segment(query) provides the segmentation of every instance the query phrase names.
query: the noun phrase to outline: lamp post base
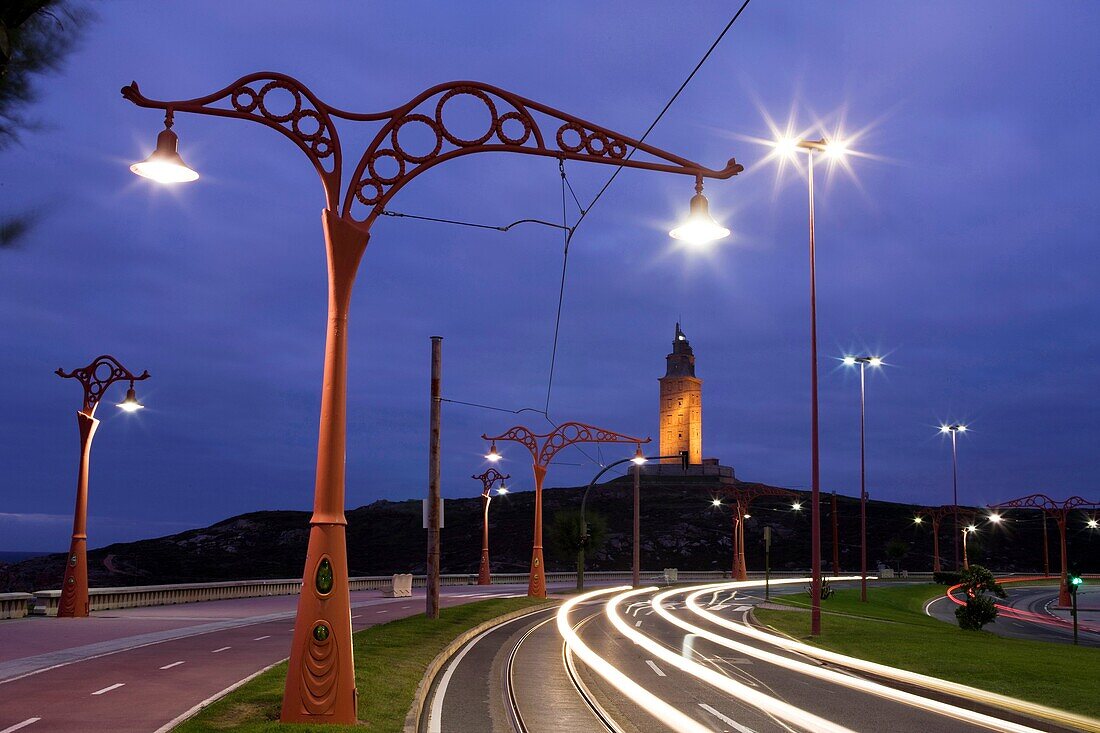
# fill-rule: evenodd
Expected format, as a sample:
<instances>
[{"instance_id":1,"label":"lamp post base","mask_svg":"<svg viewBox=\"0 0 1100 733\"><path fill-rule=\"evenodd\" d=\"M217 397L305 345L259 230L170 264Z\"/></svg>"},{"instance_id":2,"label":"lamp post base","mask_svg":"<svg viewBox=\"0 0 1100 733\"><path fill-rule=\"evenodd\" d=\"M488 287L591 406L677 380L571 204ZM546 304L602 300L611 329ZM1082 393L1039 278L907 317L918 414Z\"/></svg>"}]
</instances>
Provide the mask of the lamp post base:
<instances>
[{"instance_id":1,"label":"lamp post base","mask_svg":"<svg viewBox=\"0 0 1100 733\"><path fill-rule=\"evenodd\" d=\"M357 723L357 693L355 682L345 536L345 526L341 524L314 524L311 529L301 592L299 600L280 720L285 723L318 723L351 725Z\"/></svg>"},{"instance_id":2,"label":"lamp post base","mask_svg":"<svg viewBox=\"0 0 1100 733\"><path fill-rule=\"evenodd\" d=\"M478 579L478 585L491 585L491 577L488 553L487 549L483 551L480 564Z\"/></svg>"},{"instance_id":3,"label":"lamp post base","mask_svg":"<svg viewBox=\"0 0 1100 733\"><path fill-rule=\"evenodd\" d=\"M57 617L89 617L89 601L87 571L86 544L86 538L73 537L66 563Z\"/></svg>"},{"instance_id":4,"label":"lamp post base","mask_svg":"<svg viewBox=\"0 0 1100 733\"><path fill-rule=\"evenodd\" d=\"M533 551L529 581L528 597L544 598L547 596L544 570L543 547L535 547Z\"/></svg>"}]
</instances>

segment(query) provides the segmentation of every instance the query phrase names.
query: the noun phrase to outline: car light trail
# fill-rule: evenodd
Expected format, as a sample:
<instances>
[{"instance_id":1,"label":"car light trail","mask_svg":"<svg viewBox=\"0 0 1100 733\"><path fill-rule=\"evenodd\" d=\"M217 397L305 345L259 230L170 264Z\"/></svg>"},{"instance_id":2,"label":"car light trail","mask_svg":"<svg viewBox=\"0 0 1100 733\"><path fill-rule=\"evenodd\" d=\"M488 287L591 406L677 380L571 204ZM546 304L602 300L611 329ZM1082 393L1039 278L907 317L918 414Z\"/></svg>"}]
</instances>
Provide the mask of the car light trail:
<instances>
[{"instance_id":1,"label":"car light trail","mask_svg":"<svg viewBox=\"0 0 1100 733\"><path fill-rule=\"evenodd\" d=\"M1100 721L1037 704L933 677L829 651L729 620L707 611L698 604L697 597L720 587L745 587L746 582L702 586L688 596L686 605L691 612L719 626L787 650L906 684L913 685L960 697L1095 733L1100 733ZM1011 728L1016 724L997 720L997 727L1003 730L1036 730L1029 728ZM758 581L748 581L752 584L759 585ZM789 581L771 581L775 584Z\"/></svg>"},{"instance_id":2,"label":"car light trail","mask_svg":"<svg viewBox=\"0 0 1100 733\"><path fill-rule=\"evenodd\" d=\"M687 733L711 733L710 729L689 717L632 680L585 645L570 625L568 617L570 612L576 605L599 596L622 591L630 586L623 586L615 588L602 589L584 594L571 599L562 605L558 611L556 621L558 631L571 651L589 667L657 720L675 731L683 731Z\"/></svg>"},{"instance_id":3,"label":"car light trail","mask_svg":"<svg viewBox=\"0 0 1100 733\"><path fill-rule=\"evenodd\" d=\"M677 618L663 607L663 603L669 596L684 593L680 588L657 594L651 601L657 614L673 625L724 647L791 671L913 707L985 727L1016 733L1039 733L1036 729L1003 720L987 715L885 686L878 683L786 657L726 638ZM697 600L699 596L710 592L713 588L705 588L696 591L688 596L687 605L694 612L699 608ZM785 584L806 582L805 578L779 581ZM728 621L721 626L728 628L734 624ZM714 614L707 614L708 620Z\"/></svg>"},{"instance_id":4,"label":"car light trail","mask_svg":"<svg viewBox=\"0 0 1100 733\"><path fill-rule=\"evenodd\" d=\"M625 600L641 594L655 592L656 588L650 587L621 593L607 602L606 613L613 626L624 636L663 661L762 711L768 715L817 733L853 733L849 729L758 691L678 654L639 632L625 622L618 612L618 606Z\"/></svg>"}]
</instances>

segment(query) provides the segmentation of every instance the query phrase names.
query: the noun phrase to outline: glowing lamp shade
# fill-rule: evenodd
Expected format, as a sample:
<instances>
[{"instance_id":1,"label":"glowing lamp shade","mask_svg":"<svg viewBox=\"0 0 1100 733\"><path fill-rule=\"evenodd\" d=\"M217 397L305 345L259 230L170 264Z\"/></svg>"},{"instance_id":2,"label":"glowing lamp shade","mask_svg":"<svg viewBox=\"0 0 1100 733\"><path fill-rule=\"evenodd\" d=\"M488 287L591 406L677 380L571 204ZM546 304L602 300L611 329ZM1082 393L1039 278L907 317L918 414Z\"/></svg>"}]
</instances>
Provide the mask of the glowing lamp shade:
<instances>
[{"instance_id":1,"label":"glowing lamp shade","mask_svg":"<svg viewBox=\"0 0 1100 733\"><path fill-rule=\"evenodd\" d=\"M797 511L801 511L802 506L800 502L796 502L792 504L792 510Z\"/></svg>"},{"instance_id":2,"label":"glowing lamp shade","mask_svg":"<svg viewBox=\"0 0 1100 733\"><path fill-rule=\"evenodd\" d=\"M827 141L824 147L824 154L828 157L837 159L842 157L847 153L848 147L846 142L835 140Z\"/></svg>"},{"instance_id":3,"label":"glowing lamp shade","mask_svg":"<svg viewBox=\"0 0 1100 733\"><path fill-rule=\"evenodd\" d=\"M727 237L730 232L727 228L720 226L709 213L709 204L707 198L701 193L697 193L691 198L689 216L685 222L670 231L669 235L673 238L694 245L703 245Z\"/></svg>"},{"instance_id":4,"label":"glowing lamp shade","mask_svg":"<svg viewBox=\"0 0 1100 733\"><path fill-rule=\"evenodd\" d=\"M497 490L498 495L504 495L509 493L509 489L505 485L501 484Z\"/></svg>"},{"instance_id":5,"label":"glowing lamp shade","mask_svg":"<svg viewBox=\"0 0 1100 733\"><path fill-rule=\"evenodd\" d=\"M965 529L966 532L976 532L978 528L974 525L968 525Z\"/></svg>"},{"instance_id":6,"label":"glowing lamp shade","mask_svg":"<svg viewBox=\"0 0 1100 733\"><path fill-rule=\"evenodd\" d=\"M999 523L1002 518L998 513L994 513L989 515L989 521L995 523Z\"/></svg>"},{"instance_id":7,"label":"glowing lamp shade","mask_svg":"<svg viewBox=\"0 0 1100 733\"><path fill-rule=\"evenodd\" d=\"M872 367L880 367L884 361L879 357L872 357L868 360L868 364Z\"/></svg>"},{"instance_id":8,"label":"glowing lamp shade","mask_svg":"<svg viewBox=\"0 0 1100 733\"><path fill-rule=\"evenodd\" d=\"M785 157L789 157L795 153L799 146L799 141L794 138L782 138L774 142L774 148L777 155Z\"/></svg>"},{"instance_id":9,"label":"glowing lamp shade","mask_svg":"<svg viewBox=\"0 0 1100 733\"><path fill-rule=\"evenodd\" d=\"M640 466L646 463L646 459L641 450L638 446L635 456L630 459L636 465Z\"/></svg>"},{"instance_id":10,"label":"glowing lamp shade","mask_svg":"<svg viewBox=\"0 0 1100 733\"><path fill-rule=\"evenodd\" d=\"M717 507L721 507L722 503L720 499L714 498L716 499L712 499L712 506Z\"/></svg>"},{"instance_id":11,"label":"glowing lamp shade","mask_svg":"<svg viewBox=\"0 0 1100 733\"><path fill-rule=\"evenodd\" d=\"M123 402L117 404L117 406L124 411L132 413L144 408L144 406L137 399L134 387L130 387Z\"/></svg>"},{"instance_id":12,"label":"glowing lamp shade","mask_svg":"<svg viewBox=\"0 0 1100 733\"><path fill-rule=\"evenodd\" d=\"M854 356L845 356L842 361L844 365L849 366L853 366L858 362Z\"/></svg>"},{"instance_id":13,"label":"glowing lamp shade","mask_svg":"<svg viewBox=\"0 0 1100 733\"><path fill-rule=\"evenodd\" d=\"M144 161L131 165L130 170L137 175L165 184L195 181L200 175L184 163L178 152L178 137L172 130L166 129L158 134L156 150Z\"/></svg>"},{"instance_id":14,"label":"glowing lamp shade","mask_svg":"<svg viewBox=\"0 0 1100 733\"><path fill-rule=\"evenodd\" d=\"M920 525L923 521L922 517L918 516L914 518L914 523Z\"/></svg>"},{"instance_id":15,"label":"glowing lamp shade","mask_svg":"<svg viewBox=\"0 0 1100 733\"><path fill-rule=\"evenodd\" d=\"M1087 522L1087 527L1091 529L1097 529L1100 525L1096 519L1089 519Z\"/></svg>"},{"instance_id":16,"label":"glowing lamp shade","mask_svg":"<svg viewBox=\"0 0 1100 733\"><path fill-rule=\"evenodd\" d=\"M491 446L489 453L485 455L485 459L491 462L497 462L501 459L501 455L498 451L496 445L495 447L495 441Z\"/></svg>"}]
</instances>

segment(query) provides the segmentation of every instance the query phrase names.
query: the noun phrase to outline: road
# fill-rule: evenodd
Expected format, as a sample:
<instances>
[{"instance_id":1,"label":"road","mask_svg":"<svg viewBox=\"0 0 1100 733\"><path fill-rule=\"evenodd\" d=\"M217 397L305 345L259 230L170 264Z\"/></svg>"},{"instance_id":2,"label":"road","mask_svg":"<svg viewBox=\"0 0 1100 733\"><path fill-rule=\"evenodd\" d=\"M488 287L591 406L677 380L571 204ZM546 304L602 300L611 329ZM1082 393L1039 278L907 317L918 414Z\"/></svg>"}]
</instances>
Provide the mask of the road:
<instances>
[{"instance_id":1,"label":"road","mask_svg":"<svg viewBox=\"0 0 1100 733\"><path fill-rule=\"evenodd\" d=\"M606 595L568 610L567 628L577 635L570 647L580 683L574 682L567 668L562 639L550 612L536 613L477 638L447 667L433 690L426 733L482 733L486 731L618 731L638 733L662 730L764 732L779 731L905 731L958 733L993 729L1058 731L1063 729L941 693L925 693L910 685L903 691L816 663L802 655L732 630L727 625L745 628L751 608L761 601L752 591L707 592L696 601L703 614L688 607L689 588L661 592L650 590L626 596L610 609ZM965 720L974 711L997 719Z\"/></svg>"},{"instance_id":2,"label":"road","mask_svg":"<svg viewBox=\"0 0 1100 733\"><path fill-rule=\"evenodd\" d=\"M278 596L99 612L87 619L30 618L0 622L0 733L68 733L148 733L167 729L174 720L227 688L283 660L289 653L297 596ZM356 630L424 612L423 590L410 598L386 599L377 590L352 593L352 627ZM525 594L526 586L460 586L443 588L441 605L448 606L496 596Z\"/></svg>"},{"instance_id":3,"label":"road","mask_svg":"<svg viewBox=\"0 0 1100 733\"><path fill-rule=\"evenodd\" d=\"M1064 643L1072 643L1072 628L1068 611L1054 609L1058 594L1057 585L1026 585L1004 584L1009 598L998 602L1024 612L1019 618L1001 614L996 621L983 627L984 631L1011 638ZM1079 623L1100 629L1100 586L1085 586L1078 591ZM958 605L944 597L929 604L926 611L929 615L952 624L957 623L954 613ZM1100 633L1081 630L1079 634L1079 644L1083 646L1100 647Z\"/></svg>"}]
</instances>

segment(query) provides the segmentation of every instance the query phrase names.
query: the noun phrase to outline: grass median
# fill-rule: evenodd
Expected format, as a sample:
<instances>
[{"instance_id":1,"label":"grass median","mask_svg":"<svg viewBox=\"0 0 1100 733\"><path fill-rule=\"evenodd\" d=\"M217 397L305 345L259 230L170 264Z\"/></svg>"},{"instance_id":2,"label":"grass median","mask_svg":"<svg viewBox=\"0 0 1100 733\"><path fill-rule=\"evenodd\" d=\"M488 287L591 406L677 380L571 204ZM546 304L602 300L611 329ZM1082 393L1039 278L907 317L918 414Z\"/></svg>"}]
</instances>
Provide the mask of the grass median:
<instances>
[{"instance_id":1,"label":"grass median","mask_svg":"<svg viewBox=\"0 0 1100 733\"><path fill-rule=\"evenodd\" d=\"M837 652L1100 719L1100 708L1096 672L1100 659L1100 649L1058 643L1011 639L984 632L965 631L924 614L925 603L944 593L944 586L922 585L868 588L868 603L859 601L859 589L843 589L822 603L822 635L810 638L810 615L804 610L756 610L758 620L805 642ZM777 602L805 609L809 607L809 594L780 597Z\"/></svg>"},{"instance_id":2,"label":"grass median","mask_svg":"<svg viewBox=\"0 0 1100 733\"><path fill-rule=\"evenodd\" d=\"M421 615L393 621L354 633L356 684L359 691L358 714L361 726L293 726L293 731L370 731L380 733L401 732L417 686L431 661L453 640L463 632L491 619L513 611L545 605L547 601L524 597L484 600L442 609L438 620L430 620ZM231 730L246 733L288 731L278 723L287 666L284 661L209 706L173 730L179 733L207 733Z\"/></svg>"}]
</instances>

